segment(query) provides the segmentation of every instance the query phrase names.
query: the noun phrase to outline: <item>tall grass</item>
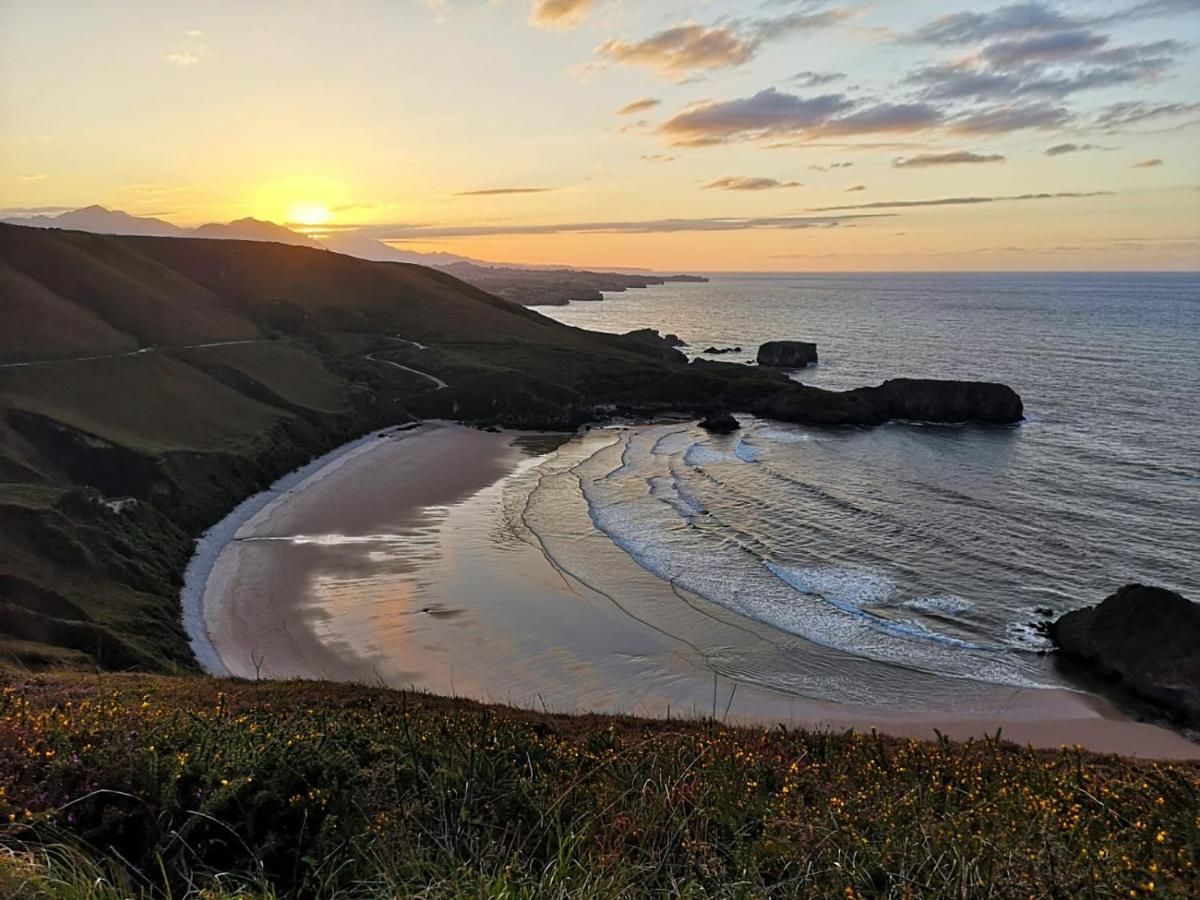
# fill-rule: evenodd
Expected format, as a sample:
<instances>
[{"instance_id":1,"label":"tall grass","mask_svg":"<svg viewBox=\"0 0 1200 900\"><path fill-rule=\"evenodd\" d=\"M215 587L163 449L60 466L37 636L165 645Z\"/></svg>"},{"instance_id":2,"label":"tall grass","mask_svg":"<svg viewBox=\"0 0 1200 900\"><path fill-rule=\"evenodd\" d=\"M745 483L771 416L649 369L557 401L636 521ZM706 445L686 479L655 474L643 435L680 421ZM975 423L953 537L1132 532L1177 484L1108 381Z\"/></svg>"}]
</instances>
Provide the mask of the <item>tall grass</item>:
<instances>
[{"instance_id":1,"label":"tall grass","mask_svg":"<svg viewBox=\"0 0 1200 900\"><path fill-rule=\"evenodd\" d=\"M9 684L0 695L0 844L8 848L3 877L28 871L31 896L128 897L254 896L307 897L474 896L505 897L747 896L774 895L857 897L1194 896L1200 893L1200 767L1097 756L1074 749L1036 751L993 739L963 743L906 741L874 735L728 728L715 721L669 723L597 717L561 717L361 687L313 683L246 683L206 679L109 676L100 679L54 677Z\"/></svg>"}]
</instances>

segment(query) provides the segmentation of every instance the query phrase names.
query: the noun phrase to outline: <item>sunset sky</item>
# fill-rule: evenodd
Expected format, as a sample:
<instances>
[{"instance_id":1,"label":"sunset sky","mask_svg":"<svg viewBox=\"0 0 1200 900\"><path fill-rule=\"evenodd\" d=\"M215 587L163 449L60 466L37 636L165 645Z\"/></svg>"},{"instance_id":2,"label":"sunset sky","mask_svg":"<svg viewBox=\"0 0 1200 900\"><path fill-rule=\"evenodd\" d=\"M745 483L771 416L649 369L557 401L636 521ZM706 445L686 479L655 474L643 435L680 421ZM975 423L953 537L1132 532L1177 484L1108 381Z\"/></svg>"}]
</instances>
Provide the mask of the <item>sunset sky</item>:
<instances>
[{"instance_id":1,"label":"sunset sky","mask_svg":"<svg viewBox=\"0 0 1200 900\"><path fill-rule=\"evenodd\" d=\"M53 212L94 203L187 225L252 216L331 229L366 228L371 235L419 251L445 250L491 260L684 270L1198 269L1200 261L1200 0L1100 0L1066 3L732 0L310 0L299 2L0 0L0 215Z\"/></svg>"}]
</instances>

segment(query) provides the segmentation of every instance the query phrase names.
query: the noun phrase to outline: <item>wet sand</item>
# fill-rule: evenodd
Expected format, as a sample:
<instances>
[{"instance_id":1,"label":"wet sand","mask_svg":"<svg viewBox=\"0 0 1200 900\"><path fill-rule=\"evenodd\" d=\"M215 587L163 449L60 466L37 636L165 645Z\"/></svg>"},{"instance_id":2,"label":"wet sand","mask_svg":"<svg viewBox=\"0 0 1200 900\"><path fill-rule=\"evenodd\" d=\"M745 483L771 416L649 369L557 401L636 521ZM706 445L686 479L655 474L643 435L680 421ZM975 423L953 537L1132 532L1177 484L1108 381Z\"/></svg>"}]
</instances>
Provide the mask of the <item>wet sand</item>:
<instances>
[{"instance_id":1,"label":"wet sand","mask_svg":"<svg viewBox=\"0 0 1200 900\"><path fill-rule=\"evenodd\" d=\"M937 731L957 739L993 734L1038 746L1082 745L1098 751L1164 758L1200 758L1200 747L1163 728L1127 720L1103 700L1070 690L1013 688L928 676L912 696L889 698L887 703L835 703L812 699L819 678L852 680L867 671L862 659L828 652L679 590L638 567L566 504L559 513L561 538L621 591L600 591L584 566L567 574L522 523L528 514L531 487L547 470L547 454L563 437L484 433L452 424L430 423L413 430L379 433L334 453L245 504L210 533L184 588L187 623L202 664L211 672L251 678L324 678L412 688L559 712L590 711L659 716L712 716L739 722L840 729L857 728L928 739ZM727 676L731 659L763 674L753 682ZM562 456L591 439L585 435L560 450ZM824 668L796 664L819 656Z\"/></svg>"}]
</instances>

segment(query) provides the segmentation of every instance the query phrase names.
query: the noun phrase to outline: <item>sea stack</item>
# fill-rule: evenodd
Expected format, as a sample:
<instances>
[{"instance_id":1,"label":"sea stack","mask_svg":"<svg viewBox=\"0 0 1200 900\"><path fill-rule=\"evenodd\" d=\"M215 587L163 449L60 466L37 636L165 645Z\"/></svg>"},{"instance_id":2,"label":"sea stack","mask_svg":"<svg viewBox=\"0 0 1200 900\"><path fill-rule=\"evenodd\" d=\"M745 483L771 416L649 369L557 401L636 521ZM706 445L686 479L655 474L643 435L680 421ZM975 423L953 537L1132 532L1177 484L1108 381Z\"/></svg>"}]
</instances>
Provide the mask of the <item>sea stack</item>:
<instances>
[{"instance_id":1,"label":"sea stack","mask_svg":"<svg viewBox=\"0 0 1200 900\"><path fill-rule=\"evenodd\" d=\"M803 368L818 363L817 347L816 343L786 340L766 342L760 346L757 355L758 365L782 368Z\"/></svg>"},{"instance_id":2,"label":"sea stack","mask_svg":"<svg viewBox=\"0 0 1200 900\"><path fill-rule=\"evenodd\" d=\"M1096 606L1068 612L1051 625L1049 633L1063 655L1071 658L1098 674L1115 679L1133 694L1156 703L1176 717L1191 724L1200 723L1200 606L1177 593L1162 588L1131 584L1121 588Z\"/></svg>"}]
</instances>

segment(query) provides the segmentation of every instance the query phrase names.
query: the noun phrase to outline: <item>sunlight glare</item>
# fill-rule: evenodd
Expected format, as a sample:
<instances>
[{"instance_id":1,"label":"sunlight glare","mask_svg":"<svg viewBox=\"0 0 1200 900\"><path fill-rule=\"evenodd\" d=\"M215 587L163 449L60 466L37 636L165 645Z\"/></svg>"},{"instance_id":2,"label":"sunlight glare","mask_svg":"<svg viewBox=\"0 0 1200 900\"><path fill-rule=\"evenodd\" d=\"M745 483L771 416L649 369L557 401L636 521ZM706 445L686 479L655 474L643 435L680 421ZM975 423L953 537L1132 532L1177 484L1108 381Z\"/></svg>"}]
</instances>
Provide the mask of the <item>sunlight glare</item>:
<instances>
[{"instance_id":1,"label":"sunlight glare","mask_svg":"<svg viewBox=\"0 0 1200 900\"><path fill-rule=\"evenodd\" d=\"M332 217L331 211L324 205L312 202L297 202L290 206L288 212L288 221L304 225L319 225L327 223Z\"/></svg>"}]
</instances>

